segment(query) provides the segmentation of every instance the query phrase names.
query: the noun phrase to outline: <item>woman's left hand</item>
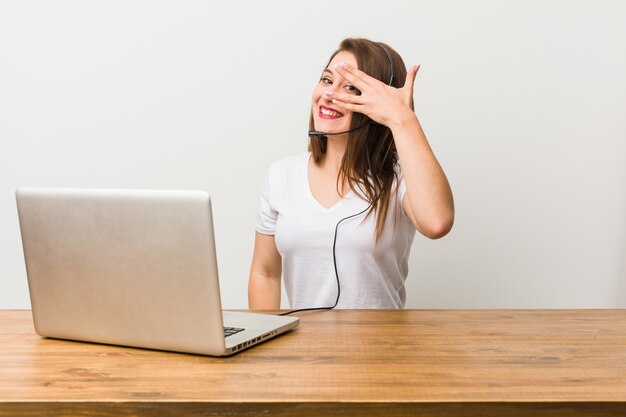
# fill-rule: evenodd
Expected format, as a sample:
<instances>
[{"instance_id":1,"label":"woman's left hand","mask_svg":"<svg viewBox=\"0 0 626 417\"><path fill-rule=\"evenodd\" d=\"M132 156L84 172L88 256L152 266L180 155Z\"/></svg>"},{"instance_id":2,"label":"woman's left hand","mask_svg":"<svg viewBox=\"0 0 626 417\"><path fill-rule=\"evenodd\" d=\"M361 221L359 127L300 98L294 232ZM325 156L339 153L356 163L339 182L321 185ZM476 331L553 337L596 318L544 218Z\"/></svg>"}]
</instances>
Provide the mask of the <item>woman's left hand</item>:
<instances>
[{"instance_id":1,"label":"woman's left hand","mask_svg":"<svg viewBox=\"0 0 626 417\"><path fill-rule=\"evenodd\" d=\"M335 93L329 90L325 91L326 96L333 99L333 103L339 107L350 111L364 114L376 122L389 127L400 124L408 117L415 117L414 113L410 106L412 101L415 78L420 66L413 66L407 73L404 86L400 88L392 87L370 76L347 63L341 62L335 66L335 71L343 78L361 91L361 95L356 95L345 93Z\"/></svg>"}]
</instances>

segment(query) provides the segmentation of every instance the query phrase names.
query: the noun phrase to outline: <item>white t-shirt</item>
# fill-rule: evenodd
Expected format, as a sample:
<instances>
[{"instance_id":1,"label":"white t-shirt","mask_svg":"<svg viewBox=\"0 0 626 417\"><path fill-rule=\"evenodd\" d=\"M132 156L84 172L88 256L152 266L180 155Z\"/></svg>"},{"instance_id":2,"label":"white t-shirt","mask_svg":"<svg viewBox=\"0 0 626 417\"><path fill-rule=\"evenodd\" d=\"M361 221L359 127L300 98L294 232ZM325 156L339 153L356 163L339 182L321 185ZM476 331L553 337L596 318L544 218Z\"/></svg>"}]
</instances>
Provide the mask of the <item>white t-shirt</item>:
<instances>
[{"instance_id":1,"label":"white t-shirt","mask_svg":"<svg viewBox=\"0 0 626 417\"><path fill-rule=\"evenodd\" d=\"M313 196L308 179L308 166L311 152L305 152L283 159L271 165L268 172L255 228L259 233L275 236L275 242L282 259L283 278L290 305L292 309L334 306L337 295L337 286L333 258L333 242L336 224L342 219L362 211L370 205L352 191L331 208L325 208ZM367 213L342 221L338 228L336 246L336 260L341 290L337 308L404 308L406 296L404 283L408 273L408 259L416 229L401 207L401 201L407 189L401 176L400 187L394 184L384 230L378 242L374 241L376 220L373 214L363 221Z\"/></svg>"}]
</instances>

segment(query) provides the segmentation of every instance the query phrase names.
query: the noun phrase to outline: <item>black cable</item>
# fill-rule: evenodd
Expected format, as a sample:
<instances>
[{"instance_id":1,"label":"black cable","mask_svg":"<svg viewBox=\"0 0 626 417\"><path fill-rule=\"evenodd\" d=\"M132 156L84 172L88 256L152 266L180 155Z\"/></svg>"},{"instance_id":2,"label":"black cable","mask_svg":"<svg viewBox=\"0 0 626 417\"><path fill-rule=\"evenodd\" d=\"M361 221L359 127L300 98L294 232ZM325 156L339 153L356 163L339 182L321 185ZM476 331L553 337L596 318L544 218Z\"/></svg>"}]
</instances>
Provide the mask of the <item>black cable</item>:
<instances>
[{"instance_id":1,"label":"black cable","mask_svg":"<svg viewBox=\"0 0 626 417\"><path fill-rule=\"evenodd\" d=\"M278 315L288 315L297 312L305 311L324 310L329 310L333 309L337 306L340 296L341 289L336 260L336 244L338 229L339 225L345 220L361 215L372 207L372 204L370 203L367 208L358 213L348 216L338 221L335 227L333 246L333 256L334 268L336 279L338 291L337 292L337 297L335 303L332 307L325 307L309 308L293 310L287 311ZM371 163L370 159L369 152L366 147L366 152L368 167L371 174Z\"/></svg>"},{"instance_id":2,"label":"black cable","mask_svg":"<svg viewBox=\"0 0 626 417\"><path fill-rule=\"evenodd\" d=\"M336 279L338 291L336 300L333 306L328 307L306 308L302 309L292 310L279 314L280 315L288 315L297 312L307 311L322 310L329 310L334 309L337 305L340 297L341 289L336 260L336 245L338 229L339 225L344 221L349 219L360 215L364 213L372 207L371 203L367 208L358 213L348 216L340 220L337 224L335 228L333 246L333 256L334 268Z\"/></svg>"}]
</instances>

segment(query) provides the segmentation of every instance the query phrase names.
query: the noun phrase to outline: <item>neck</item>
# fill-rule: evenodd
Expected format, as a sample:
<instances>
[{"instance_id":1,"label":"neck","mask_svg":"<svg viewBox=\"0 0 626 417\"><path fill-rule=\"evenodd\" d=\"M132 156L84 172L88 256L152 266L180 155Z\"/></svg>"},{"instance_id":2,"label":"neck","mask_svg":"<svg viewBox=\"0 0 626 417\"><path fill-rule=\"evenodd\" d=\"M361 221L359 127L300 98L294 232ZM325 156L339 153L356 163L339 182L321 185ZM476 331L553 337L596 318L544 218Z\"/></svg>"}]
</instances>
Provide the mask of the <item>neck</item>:
<instances>
[{"instance_id":1,"label":"neck","mask_svg":"<svg viewBox=\"0 0 626 417\"><path fill-rule=\"evenodd\" d=\"M325 153L320 165L324 167L331 168L338 174L341 164L347 145L348 140L347 135L335 136L328 136L326 153Z\"/></svg>"}]
</instances>

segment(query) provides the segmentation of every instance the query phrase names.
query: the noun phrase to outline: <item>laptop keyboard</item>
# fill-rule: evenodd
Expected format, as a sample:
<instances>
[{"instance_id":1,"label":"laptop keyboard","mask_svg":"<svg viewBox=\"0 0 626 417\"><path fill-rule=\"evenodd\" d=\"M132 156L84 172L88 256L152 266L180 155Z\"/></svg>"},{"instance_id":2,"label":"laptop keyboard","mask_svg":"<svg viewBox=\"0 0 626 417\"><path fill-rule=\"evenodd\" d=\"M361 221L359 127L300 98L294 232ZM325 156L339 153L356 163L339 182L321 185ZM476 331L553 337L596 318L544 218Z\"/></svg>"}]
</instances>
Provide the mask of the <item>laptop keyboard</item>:
<instances>
[{"instance_id":1,"label":"laptop keyboard","mask_svg":"<svg viewBox=\"0 0 626 417\"><path fill-rule=\"evenodd\" d=\"M227 337L245 330L244 328L226 327L224 327L224 336Z\"/></svg>"}]
</instances>

